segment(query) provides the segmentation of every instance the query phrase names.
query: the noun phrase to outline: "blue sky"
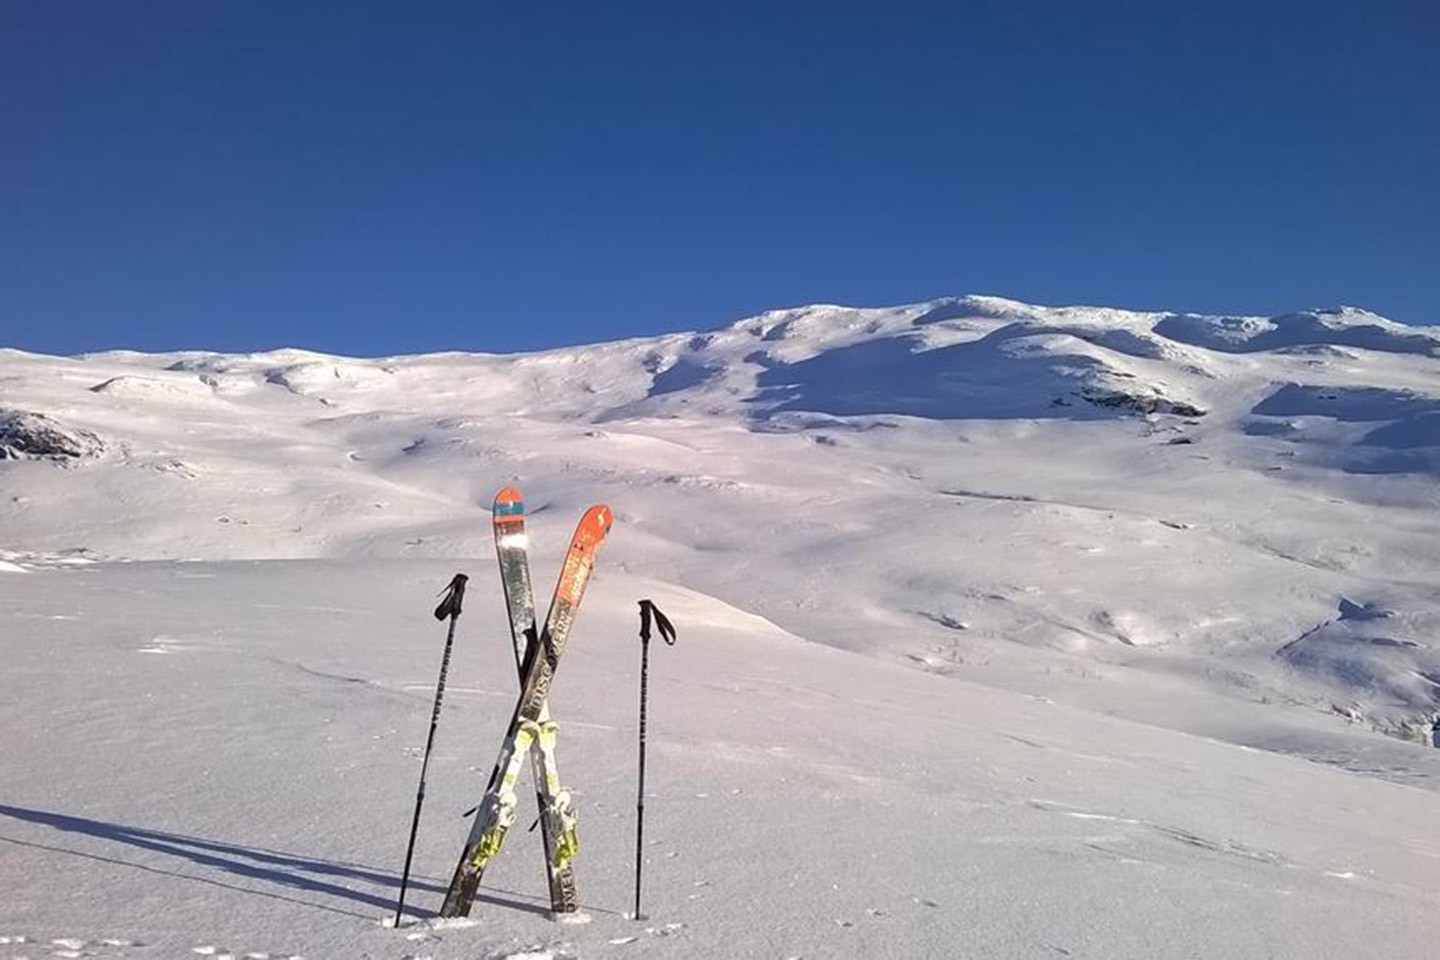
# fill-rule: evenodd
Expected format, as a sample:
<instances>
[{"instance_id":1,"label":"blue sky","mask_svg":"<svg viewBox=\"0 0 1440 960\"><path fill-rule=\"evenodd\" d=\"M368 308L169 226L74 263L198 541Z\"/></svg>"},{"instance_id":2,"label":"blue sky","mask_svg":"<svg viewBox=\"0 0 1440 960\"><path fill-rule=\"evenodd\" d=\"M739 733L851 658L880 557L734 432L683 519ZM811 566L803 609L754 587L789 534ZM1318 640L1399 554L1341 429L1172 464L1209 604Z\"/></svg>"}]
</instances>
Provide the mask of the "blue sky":
<instances>
[{"instance_id":1,"label":"blue sky","mask_svg":"<svg viewBox=\"0 0 1440 960\"><path fill-rule=\"evenodd\" d=\"M1306 2L688 3L67 2L7 0L0 10L0 345L59 354L111 348L256 350L288 345L361 356L449 349L511 351L718 325L764 309L820 301L879 306L974 291L1033 301L1255 314L1353 302L1406 322L1440 323L1440 3Z\"/></svg>"}]
</instances>

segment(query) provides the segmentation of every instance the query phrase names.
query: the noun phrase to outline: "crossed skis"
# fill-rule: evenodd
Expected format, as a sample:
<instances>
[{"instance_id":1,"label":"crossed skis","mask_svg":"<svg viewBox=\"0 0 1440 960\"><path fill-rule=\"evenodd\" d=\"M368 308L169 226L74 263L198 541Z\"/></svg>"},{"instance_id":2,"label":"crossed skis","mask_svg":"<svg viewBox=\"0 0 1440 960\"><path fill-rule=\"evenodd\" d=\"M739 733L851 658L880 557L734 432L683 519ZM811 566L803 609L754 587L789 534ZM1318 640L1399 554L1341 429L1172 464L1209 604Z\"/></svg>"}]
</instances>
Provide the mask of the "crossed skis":
<instances>
[{"instance_id":1,"label":"crossed skis","mask_svg":"<svg viewBox=\"0 0 1440 960\"><path fill-rule=\"evenodd\" d=\"M523 501L519 490L509 485L497 494L492 513L496 545L522 691L441 910L441 917L468 916L487 864L499 851L516 815L516 785L525 756L529 754L540 808L552 911L557 914L574 912L578 907L571 861L577 849L576 818L569 794L560 786L554 753L556 726L548 715L547 695L599 550L614 519L608 506L596 505L585 512L572 537L543 628L537 629L529 570Z\"/></svg>"}]
</instances>

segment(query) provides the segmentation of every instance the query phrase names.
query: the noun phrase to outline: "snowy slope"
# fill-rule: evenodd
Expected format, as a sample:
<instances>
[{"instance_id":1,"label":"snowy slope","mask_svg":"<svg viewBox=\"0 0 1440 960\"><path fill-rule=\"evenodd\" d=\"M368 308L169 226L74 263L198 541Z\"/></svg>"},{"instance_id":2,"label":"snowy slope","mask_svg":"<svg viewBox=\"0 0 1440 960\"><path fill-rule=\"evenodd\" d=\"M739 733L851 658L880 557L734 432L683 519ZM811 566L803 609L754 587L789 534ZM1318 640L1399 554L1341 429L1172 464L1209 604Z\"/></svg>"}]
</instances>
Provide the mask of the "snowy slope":
<instances>
[{"instance_id":1,"label":"snowy slope","mask_svg":"<svg viewBox=\"0 0 1440 960\"><path fill-rule=\"evenodd\" d=\"M426 609L455 566L429 560L113 564L38 571L0 583L7 621L5 697L0 702L9 779L0 811L0 936L26 938L9 956L188 957L641 957L1429 957L1436 932L1434 793L941 677L806 643L708 598L609 569L595 583L552 697L562 723L561 764L581 808L580 890L589 925L556 925L540 915L546 888L538 837L518 831L491 868L472 926L431 921L467 826L457 814L477 799L514 692L495 591L476 590L462 622L417 853L413 919L389 930L441 636ZM680 645L653 652L645 923L628 920L634 808L635 596L651 596L682 625ZM538 541L560 540L558 517L533 524ZM464 563L484 583L494 562Z\"/></svg>"},{"instance_id":2,"label":"snowy slope","mask_svg":"<svg viewBox=\"0 0 1440 960\"><path fill-rule=\"evenodd\" d=\"M883 310L817 306L768 313L719 329L516 356L453 354L359 360L288 350L252 355L110 353L59 359L0 349L0 649L6 657L5 754L20 775L0 811L0 874L22 949L162 956L197 948L306 956L501 955L534 946L558 956L939 956L960 941L976 956L1417 956L1435 928L1433 810L1440 754L1425 748L1440 701L1440 329L1402 326L1353 308L1262 318L1197 317L963 297ZM476 576L467 670L444 728L421 855L433 900L465 831L454 814L472 803L509 704L486 506L507 481L523 485L549 566L585 504L610 502L618 523L556 695L587 834L581 890L595 923L562 933L523 910L488 909L475 929L377 927L393 884L439 646L426 604L456 568ZM652 932L614 915L625 908L634 599L659 599L687 635L662 661L656 875ZM495 865L496 897L524 902L544 888L534 852L518 845ZM213 926L171 920L167 896L188 900ZM84 913L60 908L83 860L84 872ZM174 891L131 904L140 873ZM333 811L354 795L366 799L337 826Z\"/></svg>"},{"instance_id":3,"label":"snowy slope","mask_svg":"<svg viewBox=\"0 0 1440 960\"><path fill-rule=\"evenodd\" d=\"M536 501L573 510L602 496L613 502L627 528L615 551L626 569L702 589L818 641L926 664L937 670L1037 691L1055 670L1179 674L1248 698L1294 701L1360 718L1411 740L1426 739L1440 679L1433 643L1440 610L1434 579L1440 468L1440 331L1401 326L1352 308L1271 318L1198 317L1089 308L1042 308L981 296L889 309L806 308L768 313L719 330L516 356L443 355L361 361L286 350L254 356L105 354L68 360L5 352L3 409L44 416L105 453L74 460L20 460L4 465L0 548L16 553L85 549L97 556L135 558L482 556L488 552L479 512L499 484L518 478ZM1082 684L1065 695L1127 713L1130 707Z\"/></svg>"}]
</instances>

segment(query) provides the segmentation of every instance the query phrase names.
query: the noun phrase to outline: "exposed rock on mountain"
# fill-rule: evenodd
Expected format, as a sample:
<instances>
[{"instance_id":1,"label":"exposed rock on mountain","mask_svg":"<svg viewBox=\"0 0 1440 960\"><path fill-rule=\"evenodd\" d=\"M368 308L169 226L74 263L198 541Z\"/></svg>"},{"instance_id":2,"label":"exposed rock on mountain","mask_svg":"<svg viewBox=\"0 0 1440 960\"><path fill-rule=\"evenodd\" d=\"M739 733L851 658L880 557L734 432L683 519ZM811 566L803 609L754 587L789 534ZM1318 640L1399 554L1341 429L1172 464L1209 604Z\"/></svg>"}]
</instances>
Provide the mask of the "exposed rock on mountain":
<instances>
[{"instance_id":1,"label":"exposed rock on mountain","mask_svg":"<svg viewBox=\"0 0 1440 960\"><path fill-rule=\"evenodd\" d=\"M60 460L77 459L97 456L104 451L104 444L96 435L86 430L67 428L45 414L13 410L0 410L0 459L45 458Z\"/></svg>"}]
</instances>

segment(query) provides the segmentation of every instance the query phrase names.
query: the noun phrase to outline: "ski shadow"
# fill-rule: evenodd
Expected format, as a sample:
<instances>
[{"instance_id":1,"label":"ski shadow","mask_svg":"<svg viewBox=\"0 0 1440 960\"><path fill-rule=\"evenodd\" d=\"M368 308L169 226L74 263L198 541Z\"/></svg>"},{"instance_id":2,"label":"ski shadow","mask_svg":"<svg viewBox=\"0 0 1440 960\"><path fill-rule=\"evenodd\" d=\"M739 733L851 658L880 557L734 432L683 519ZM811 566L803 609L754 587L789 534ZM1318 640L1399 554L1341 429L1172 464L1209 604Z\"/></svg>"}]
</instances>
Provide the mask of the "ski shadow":
<instances>
[{"instance_id":1,"label":"ski shadow","mask_svg":"<svg viewBox=\"0 0 1440 960\"><path fill-rule=\"evenodd\" d=\"M92 837L174 857L236 877L261 881L291 890L320 895L392 912L397 897L353 888L347 881L398 891L402 877L371 867L346 862L303 857L288 853L68 815L0 804L0 815L66 832ZM89 859L227 888L254 895L289 901L320 909L370 919L371 915L277 892L104 855L1 836L0 841ZM512 896L502 896L481 891L476 900L526 912L546 914L547 908ZM436 882L411 877L410 890L444 894L447 887ZM405 914L425 920L437 914L407 904Z\"/></svg>"}]
</instances>

